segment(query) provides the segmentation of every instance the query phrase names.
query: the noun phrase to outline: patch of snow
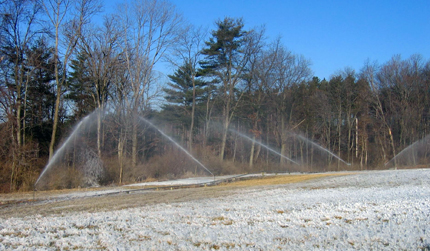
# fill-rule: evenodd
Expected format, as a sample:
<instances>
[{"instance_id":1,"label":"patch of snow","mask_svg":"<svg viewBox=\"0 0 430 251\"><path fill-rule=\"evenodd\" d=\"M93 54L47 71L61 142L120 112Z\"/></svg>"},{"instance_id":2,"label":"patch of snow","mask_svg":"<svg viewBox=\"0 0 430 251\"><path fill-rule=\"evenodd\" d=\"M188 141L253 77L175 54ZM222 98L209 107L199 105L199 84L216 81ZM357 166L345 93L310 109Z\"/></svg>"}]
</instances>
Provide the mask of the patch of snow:
<instances>
[{"instance_id":1,"label":"patch of snow","mask_svg":"<svg viewBox=\"0 0 430 251\"><path fill-rule=\"evenodd\" d=\"M38 215L20 218L0 218L0 249L45 249L49 250L64 249L154 250L180 250L225 249L268 250L280 249L291 250L353 250L357 249L372 250L413 250L430 248L430 170L392 171L365 172L353 175L326 178L304 183L275 186L269 189L261 188L235 190L229 196L177 203L166 203L113 211L89 213L70 213L59 216L42 217Z\"/></svg>"},{"instance_id":2,"label":"patch of snow","mask_svg":"<svg viewBox=\"0 0 430 251\"><path fill-rule=\"evenodd\" d=\"M171 180L164 181L148 182L139 183L126 185L123 187L127 187L150 186L171 186L190 185L207 184L215 181L219 181L236 177L237 175L225 175L227 176L203 177L195 177L183 179Z\"/></svg>"}]
</instances>

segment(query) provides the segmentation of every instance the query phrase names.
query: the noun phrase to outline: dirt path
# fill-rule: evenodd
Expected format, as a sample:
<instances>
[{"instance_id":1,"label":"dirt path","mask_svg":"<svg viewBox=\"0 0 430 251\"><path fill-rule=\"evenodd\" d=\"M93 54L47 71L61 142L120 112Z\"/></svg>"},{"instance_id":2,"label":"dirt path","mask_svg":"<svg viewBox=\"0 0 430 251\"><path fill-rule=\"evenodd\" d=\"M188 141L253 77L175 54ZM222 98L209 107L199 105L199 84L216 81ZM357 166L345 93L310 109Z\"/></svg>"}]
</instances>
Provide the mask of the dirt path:
<instances>
[{"instance_id":1,"label":"dirt path","mask_svg":"<svg viewBox=\"0 0 430 251\"><path fill-rule=\"evenodd\" d=\"M45 216L55 214L59 214L71 212L89 212L119 210L124 208L139 207L159 203L173 203L210 198L214 198L231 194L232 190L240 189L229 187L205 187L201 188L194 188L171 190L148 191L144 191L132 193L121 193L109 195L104 195L92 197L65 199L53 199L45 201L28 201L17 203L4 204L0 206L0 215L5 218L14 217L20 217L38 214Z\"/></svg>"},{"instance_id":2,"label":"dirt path","mask_svg":"<svg viewBox=\"0 0 430 251\"><path fill-rule=\"evenodd\" d=\"M252 189L258 186L262 189L270 189L278 185L301 182L307 182L311 180L320 179L333 176L346 175L345 173L333 173L329 174L286 175L278 176L270 176L256 179L244 180L232 183L211 187L204 187L169 190L134 191L130 192L123 191L118 193L87 197L76 198L62 197L54 197L62 192L65 196L71 191L44 192L36 193L33 202L33 193L24 193L12 195L5 195L1 197L0 214L2 218L17 217L22 217L39 214L43 216L54 215L73 212L92 212L117 210L160 203L173 203L197 200L217 197L231 195L234 191L246 189Z\"/></svg>"}]
</instances>

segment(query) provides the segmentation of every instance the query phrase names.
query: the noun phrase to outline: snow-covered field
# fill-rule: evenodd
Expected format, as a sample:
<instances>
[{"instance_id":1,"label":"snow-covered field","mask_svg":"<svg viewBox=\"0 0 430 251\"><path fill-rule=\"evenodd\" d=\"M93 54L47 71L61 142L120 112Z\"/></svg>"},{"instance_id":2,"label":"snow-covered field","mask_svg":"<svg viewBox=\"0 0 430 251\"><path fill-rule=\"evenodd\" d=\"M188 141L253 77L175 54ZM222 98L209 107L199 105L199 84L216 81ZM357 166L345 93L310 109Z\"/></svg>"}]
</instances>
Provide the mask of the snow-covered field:
<instances>
[{"instance_id":1,"label":"snow-covered field","mask_svg":"<svg viewBox=\"0 0 430 251\"><path fill-rule=\"evenodd\" d=\"M250 177L253 175L227 175L225 176L219 176L215 177L211 176L207 177L195 177L183 179L175 180L160 181L152 182L137 183L128 185L125 185L125 187L137 187L142 186L140 187L151 186L176 186L189 185L208 184L212 182L219 181L220 181L233 178L239 176L246 177Z\"/></svg>"},{"instance_id":2,"label":"snow-covered field","mask_svg":"<svg viewBox=\"0 0 430 251\"><path fill-rule=\"evenodd\" d=\"M75 212L47 216L35 215L6 218L0 217L0 250L81 249L138 250L208 250L212 249L229 250L273 250L277 249L292 250L355 250L428 250L430 246L430 170L420 170L376 171L343 176L330 177L296 184L235 189L226 196L207 198L176 203L159 203L120 210L101 211L89 213ZM70 204L76 203L70 199ZM147 192L140 195L147 196Z\"/></svg>"}]
</instances>

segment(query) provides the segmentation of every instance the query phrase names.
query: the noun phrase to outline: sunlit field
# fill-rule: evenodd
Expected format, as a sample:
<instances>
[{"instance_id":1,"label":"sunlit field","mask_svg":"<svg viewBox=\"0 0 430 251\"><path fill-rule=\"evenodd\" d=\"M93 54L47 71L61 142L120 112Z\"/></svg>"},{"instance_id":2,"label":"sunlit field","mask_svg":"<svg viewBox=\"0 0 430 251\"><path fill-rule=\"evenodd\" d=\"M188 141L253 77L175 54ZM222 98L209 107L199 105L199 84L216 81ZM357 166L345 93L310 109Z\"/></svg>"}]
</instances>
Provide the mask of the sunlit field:
<instances>
[{"instance_id":1,"label":"sunlit field","mask_svg":"<svg viewBox=\"0 0 430 251\"><path fill-rule=\"evenodd\" d=\"M82 196L65 196L50 197L45 195L33 202L9 203L1 206L0 249L52 249L169 250L273 250L277 249L294 250L325 249L336 250L362 249L413 250L427 250L430 246L430 169L399 170L346 173L339 175L324 174L271 176L235 182L218 186L168 190L146 190L138 192L93 196L94 191L72 191Z\"/></svg>"}]
</instances>

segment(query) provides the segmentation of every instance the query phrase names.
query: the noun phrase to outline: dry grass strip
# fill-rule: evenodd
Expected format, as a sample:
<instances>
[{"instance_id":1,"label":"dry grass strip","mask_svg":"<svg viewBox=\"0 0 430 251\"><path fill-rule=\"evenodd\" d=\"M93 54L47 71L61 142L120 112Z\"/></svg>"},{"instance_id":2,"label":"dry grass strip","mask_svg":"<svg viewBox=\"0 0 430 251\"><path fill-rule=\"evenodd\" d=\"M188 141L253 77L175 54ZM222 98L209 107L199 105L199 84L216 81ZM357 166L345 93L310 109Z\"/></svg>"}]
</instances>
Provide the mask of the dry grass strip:
<instances>
[{"instance_id":1,"label":"dry grass strip","mask_svg":"<svg viewBox=\"0 0 430 251\"><path fill-rule=\"evenodd\" d=\"M300 174L282 175L268 176L258 177L246 180L240 180L235 182L222 184L222 186L255 186L276 185L292 183L297 183L314 179L333 176L340 176L349 175L355 173L321 173L319 174Z\"/></svg>"}]
</instances>

